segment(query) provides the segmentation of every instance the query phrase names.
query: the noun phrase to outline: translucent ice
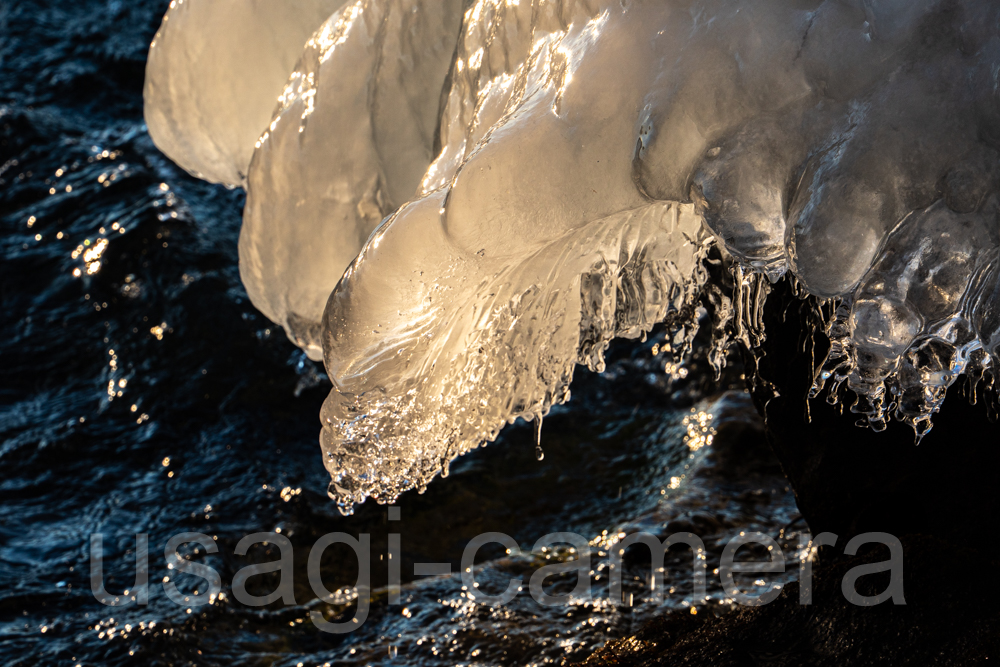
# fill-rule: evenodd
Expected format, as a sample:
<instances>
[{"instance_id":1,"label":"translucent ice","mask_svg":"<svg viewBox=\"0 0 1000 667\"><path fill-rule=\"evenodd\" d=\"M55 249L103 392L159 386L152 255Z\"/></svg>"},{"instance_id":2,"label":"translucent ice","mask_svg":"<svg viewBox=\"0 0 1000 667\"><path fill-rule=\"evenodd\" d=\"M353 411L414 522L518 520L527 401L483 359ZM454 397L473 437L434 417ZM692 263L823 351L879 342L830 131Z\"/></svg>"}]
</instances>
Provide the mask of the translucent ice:
<instances>
[{"instance_id":1,"label":"translucent ice","mask_svg":"<svg viewBox=\"0 0 1000 667\"><path fill-rule=\"evenodd\" d=\"M519 417L540 419L553 403L566 400L575 362L601 369L603 348L613 336L637 336L665 318L690 319L707 275L701 267L708 243L715 242L734 263L736 291L718 310L735 317L735 339L753 348L764 334L758 316L771 281L788 272L807 293L830 300L832 350L815 390L829 377L832 400L848 388L859 398L852 408L877 429L894 415L924 434L949 385L963 372L977 375L996 367L1000 336L1000 82L1000 4L986 0L519 0L477 0L466 6L410 0L360 0L332 17L311 40L252 159L241 253L241 273L254 302L315 357L319 338L334 388L323 409L322 444L333 480L331 492L345 511L368 496L387 502L405 489L423 486L456 456L494 437L503 424ZM318 317L328 293L321 335Z\"/></svg>"},{"instance_id":2,"label":"translucent ice","mask_svg":"<svg viewBox=\"0 0 1000 667\"><path fill-rule=\"evenodd\" d=\"M240 241L240 274L254 304L272 320L283 325L291 338L316 360L321 359L321 318L329 294L373 230L383 218L413 196L432 158L442 89L449 70L461 18L461 0L359 0L335 14L311 37L283 92L275 116L257 143L249 173L248 195Z\"/></svg>"},{"instance_id":3,"label":"translucent ice","mask_svg":"<svg viewBox=\"0 0 1000 667\"><path fill-rule=\"evenodd\" d=\"M156 145L187 171L205 180L242 187L257 139L271 118L278 97L307 39L327 17L343 4L344 0L173 0L149 51L144 92L146 124Z\"/></svg>"},{"instance_id":4,"label":"translucent ice","mask_svg":"<svg viewBox=\"0 0 1000 667\"><path fill-rule=\"evenodd\" d=\"M839 339L835 339L842 361L835 371L861 399L854 410L865 415L875 428L882 428L894 407L897 418L912 424L919 434L929 430L931 416L940 406L948 387L973 361L984 362L983 347L996 358L996 323L983 326L984 314L996 310L995 286L997 269L1000 264L1000 233L995 196L977 210L959 214L940 201L926 210L910 214L889 237L878 258L842 312L847 318Z\"/></svg>"},{"instance_id":5,"label":"translucent ice","mask_svg":"<svg viewBox=\"0 0 1000 667\"><path fill-rule=\"evenodd\" d=\"M702 277L699 263L704 249L701 222L689 205L653 203L595 219L536 241L531 251L521 254L516 237L474 251L457 246L448 235L450 216L441 210L445 194L438 192L403 208L376 233L349 271L326 311L325 347L328 369L337 382L322 410L324 426L321 441L334 482L331 489L344 509L370 495L386 501L407 489L425 484L454 458L485 441L493 441L502 426L520 417L540 420L553 404L567 400L574 367L578 362L603 371L602 351L614 336L637 337L689 303ZM419 263L406 262L416 244L424 249ZM402 298L384 299L389 292Z\"/></svg>"}]
</instances>

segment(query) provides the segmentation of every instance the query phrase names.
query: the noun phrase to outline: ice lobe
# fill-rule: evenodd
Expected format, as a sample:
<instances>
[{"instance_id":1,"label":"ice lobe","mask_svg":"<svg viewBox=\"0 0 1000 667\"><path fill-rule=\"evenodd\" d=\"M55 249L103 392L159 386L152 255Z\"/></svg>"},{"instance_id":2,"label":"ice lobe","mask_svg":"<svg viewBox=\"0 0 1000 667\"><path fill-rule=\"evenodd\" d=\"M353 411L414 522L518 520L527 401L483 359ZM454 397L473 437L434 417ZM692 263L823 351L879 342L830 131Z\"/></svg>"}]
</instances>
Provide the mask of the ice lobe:
<instances>
[{"instance_id":1,"label":"ice lobe","mask_svg":"<svg viewBox=\"0 0 1000 667\"><path fill-rule=\"evenodd\" d=\"M322 444L333 480L331 491L345 511L368 496L389 501L405 489L423 486L455 457L496 436L501 426L519 417L541 419L551 406L568 398L568 387L576 362L602 369L602 352L613 336L638 336L690 302L703 277L699 261L705 248L701 221L690 205L651 201L635 189L630 168L634 155L635 119L618 111L641 102L642 68L620 68L621 61L642 62L650 53L645 40L601 40L608 14L564 23L557 12L533 33L531 18L547 14L530 6L521 27L516 11L490 12L479 6L466 13L466 21L497 21L487 29L464 29L460 53L472 52L461 68L482 68L488 54L484 47L470 48L484 33L503 44L505 30L530 32L523 62L503 62L496 80L470 75L464 80L484 97L500 95L498 119L460 162L445 185L402 207L376 231L331 296L324 322L324 357L336 386L323 408ZM451 103L452 124L484 117L460 103ZM601 81L601 96L570 81ZM629 29L638 29L648 17L636 11ZM453 134L465 144L476 128ZM445 172L441 159L430 170Z\"/></svg>"},{"instance_id":2,"label":"ice lobe","mask_svg":"<svg viewBox=\"0 0 1000 667\"><path fill-rule=\"evenodd\" d=\"M332 478L331 493L345 512L369 496L388 502L407 489L425 486L437 473L447 474L449 461L497 435L502 426L520 417L540 420L554 404L567 401L574 367L578 362L603 371L602 351L615 336L637 337L689 303L703 278L700 261L707 246L700 221L689 205L654 203L603 217L550 237L530 252L513 257L494 247L476 253L456 245L449 237L441 207L445 195L439 192L406 206L376 234L345 276L349 288L336 290L326 312L326 359L336 386L323 406L321 443ZM404 262L416 242L435 248L417 266ZM383 299L389 291L402 297L399 301Z\"/></svg>"},{"instance_id":3,"label":"ice lobe","mask_svg":"<svg viewBox=\"0 0 1000 667\"><path fill-rule=\"evenodd\" d=\"M1000 264L1000 234L997 197L993 196L977 212L956 213L941 200L926 210L908 215L890 236L876 261L854 294L841 307L841 322L833 341L836 349L830 371L836 384L844 383L861 398L853 411L865 416L872 427L881 430L892 415L912 425L919 435L930 431L932 414L939 408L947 389L961 373L981 374L991 357L996 360L997 322L984 322L996 308L996 274Z\"/></svg>"},{"instance_id":4,"label":"ice lobe","mask_svg":"<svg viewBox=\"0 0 1000 667\"><path fill-rule=\"evenodd\" d=\"M151 45L147 63L144 92L146 124L157 147L190 173L207 180L242 187L257 139L270 121L277 99L307 39L345 0L173 0Z\"/></svg>"},{"instance_id":5,"label":"ice lobe","mask_svg":"<svg viewBox=\"0 0 1000 667\"><path fill-rule=\"evenodd\" d=\"M432 159L442 91L451 63L462 15L460 0L358 0L330 17L306 43L305 49L283 91L272 121L257 142L248 177L248 195L240 241L240 266L243 282L254 305L272 320L284 326L290 338L316 360L321 359L321 318L329 294L377 224L413 196Z\"/></svg>"}]
</instances>

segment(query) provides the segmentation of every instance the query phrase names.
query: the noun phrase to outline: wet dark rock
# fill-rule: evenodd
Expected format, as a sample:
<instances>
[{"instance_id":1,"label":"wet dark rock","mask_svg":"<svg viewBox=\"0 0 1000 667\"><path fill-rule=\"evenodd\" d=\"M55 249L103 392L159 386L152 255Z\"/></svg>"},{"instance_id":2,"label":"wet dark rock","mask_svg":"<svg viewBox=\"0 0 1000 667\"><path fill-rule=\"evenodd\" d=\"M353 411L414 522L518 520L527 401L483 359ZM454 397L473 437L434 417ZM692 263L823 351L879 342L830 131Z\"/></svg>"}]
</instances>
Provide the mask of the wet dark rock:
<instances>
[{"instance_id":1,"label":"wet dark rock","mask_svg":"<svg viewBox=\"0 0 1000 667\"><path fill-rule=\"evenodd\" d=\"M1000 469L1000 425L989 418L988 403L996 401L995 394L980 391L979 403L973 406L963 393L964 377L953 385L940 412L935 417L933 430L916 446L913 430L895 421L882 433L856 426L857 417L846 407L828 405L824 395L806 403L814 367L829 349L825 337L815 333L815 310L811 302L794 297L785 281L780 282L769 297L764 314L767 337L756 363L757 373L751 382L751 392L757 409L765 419L768 438L796 495L798 505L814 534L828 530L846 536L872 531L906 534L922 533L963 542L973 541L981 545L1000 545L1000 535L989 519L1000 515L1000 497L995 488L996 471Z\"/></svg>"},{"instance_id":2,"label":"wet dark rock","mask_svg":"<svg viewBox=\"0 0 1000 667\"><path fill-rule=\"evenodd\" d=\"M813 605L799 605L799 583L788 584L776 600L761 607L742 607L718 617L704 609L698 614L671 614L658 618L634 635L610 644L591 656L584 664L594 666L636 667L701 665L726 666L761 665L785 666L812 665L830 666L923 665L987 665L1000 660L1000 610L995 602L1000 591L1000 579L988 575L1000 565L992 554L928 536L918 535L901 537L905 552L904 587L906 604L898 606L888 602L872 607L854 606L841 593L842 578L854 566L887 560L887 549L878 545L851 558L835 558L816 567L813 578ZM888 572L859 578L856 591L866 596L882 592L888 586Z\"/></svg>"},{"instance_id":3,"label":"wet dark rock","mask_svg":"<svg viewBox=\"0 0 1000 667\"><path fill-rule=\"evenodd\" d=\"M910 427L894 422L881 434L856 426L857 416L820 398L806 401L814 370L829 348L828 340L813 333L818 325L813 304L795 297L785 280L776 285L763 313L767 336L759 355L746 355L747 380L755 405L765 420L768 440L795 492L797 504L813 535L828 531L840 535L836 548L824 548L813 574L814 605L799 605L799 583L789 584L769 606L736 608L732 613L666 614L635 634L606 646L588 659L587 665L645 666L660 665L967 665L1000 661L1000 580L994 575L998 566L1000 499L995 482L1000 463L1000 426L995 422L996 394L980 392L978 405L972 405L962 390L964 378L953 386L930 432L918 446ZM857 565L888 560L887 547L871 545L852 558L842 554L848 539L864 532L883 532L902 537L905 605L897 606L890 601L871 607L854 606L844 596L840 587L846 572ZM887 589L888 572L861 577L857 585L858 594L873 595Z\"/></svg>"}]
</instances>

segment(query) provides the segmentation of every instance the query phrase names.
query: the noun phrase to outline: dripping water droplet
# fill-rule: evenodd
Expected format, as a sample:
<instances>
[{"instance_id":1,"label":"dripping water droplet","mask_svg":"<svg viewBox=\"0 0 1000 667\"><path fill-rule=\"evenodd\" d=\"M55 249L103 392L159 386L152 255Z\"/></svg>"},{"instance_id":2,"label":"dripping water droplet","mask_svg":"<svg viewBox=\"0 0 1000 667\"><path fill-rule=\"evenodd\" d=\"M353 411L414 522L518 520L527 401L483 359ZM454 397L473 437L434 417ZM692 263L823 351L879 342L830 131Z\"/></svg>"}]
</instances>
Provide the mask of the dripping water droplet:
<instances>
[{"instance_id":1,"label":"dripping water droplet","mask_svg":"<svg viewBox=\"0 0 1000 667\"><path fill-rule=\"evenodd\" d=\"M541 437L543 417L538 415L535 421L535 437L536 441L535 454L537 460L541 462L544 458L544 452L541 445Z\"/></svg>"}]
</instances>

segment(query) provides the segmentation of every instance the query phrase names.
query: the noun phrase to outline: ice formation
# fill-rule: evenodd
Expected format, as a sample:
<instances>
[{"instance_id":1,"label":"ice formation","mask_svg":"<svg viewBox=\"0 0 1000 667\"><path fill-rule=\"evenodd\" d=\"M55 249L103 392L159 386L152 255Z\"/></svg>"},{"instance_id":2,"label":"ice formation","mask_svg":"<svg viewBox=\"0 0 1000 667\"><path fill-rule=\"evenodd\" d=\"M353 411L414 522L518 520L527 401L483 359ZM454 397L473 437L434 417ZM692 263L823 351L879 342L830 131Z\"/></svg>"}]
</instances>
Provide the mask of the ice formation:
<instances>
[{"instance_id":1,"label":"ice formation","mask_svg":"<svg viewBox=\"0 0 1000 667\"><path fill-rule=\"evenodd\" d=\"M441 93L450 65L461 18L461 0L389 0L350 4L329 18L311 39L282 93L273 120L258 141L248 176L248 194L240 243L240 274L254 304L269 318L284 326L290 338L317 360L322 358L321 335L323 310L332 289L380 221L412 197L432 159Z\"/></svg>"},{"instance_id":2,"label":"ice formation","mask_svg":"<svg viewBox=\"0 0 1000 667\"><path fill-rule=\"evenodd\" d=\"M145 120L156 145L187 171L206 180L231 186L243 186L256 142L272 117L278 97L302 51L304 42L345 0L172 0L149 51L144 90Z\"/></svg>"},{"instance_id":3,"label":"ice formation","mask_svg":"<svg viewBox=\"0 0 1000 667\"><path fill-rule=\"evenodd\" d=\"M333 495L345 512L369 496L384 502L447 471L451 459L493 438L504 424L521 417L540 420L552 405L567 399L575 363L601 369L603 350L613 336L639 336L667 318L680 327L674 348L683 352L707 275L702 262L712 242L732 261L737 288L717 309L733 318L734 338L753 348L763 334L758 319L769 281L790 273L803 292L827 300L832 353L817 372L816 395L826 386L833 401L847 388L859 396L853 409L876 429L895 416L924 434L948 387L962 372L980 377L1000 362L1000 203L1000 7L988 0L480 0L463 7L445 0L359 0L335 13L308 42L252 157L240 268L253 302L315 356L319 339L334 388L323 408L321 440Z\"/></svg>"}]
</instances>

